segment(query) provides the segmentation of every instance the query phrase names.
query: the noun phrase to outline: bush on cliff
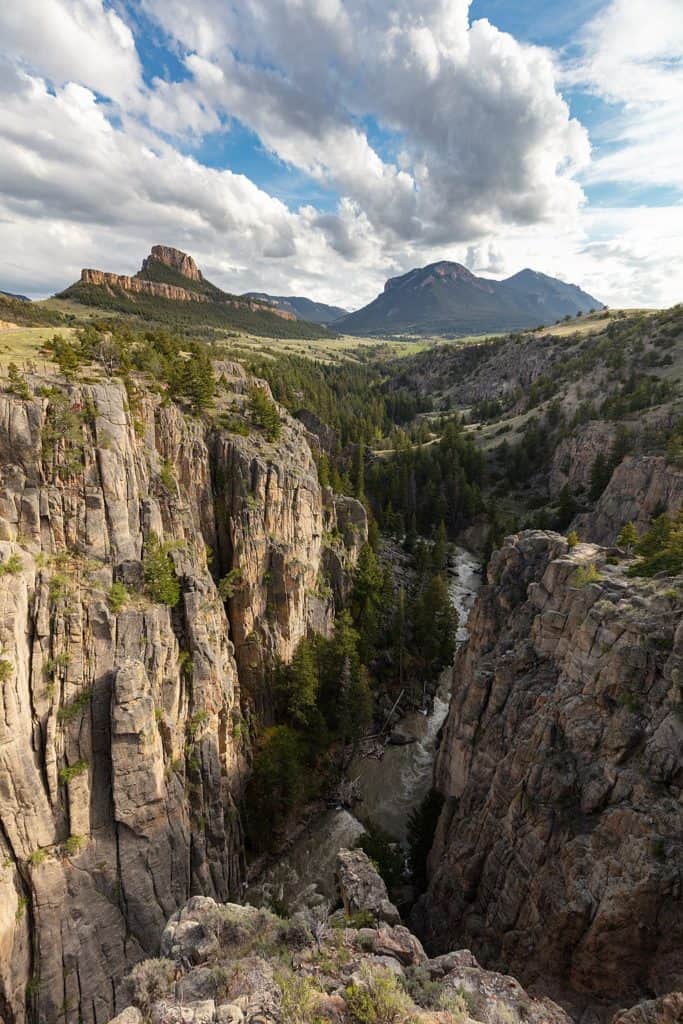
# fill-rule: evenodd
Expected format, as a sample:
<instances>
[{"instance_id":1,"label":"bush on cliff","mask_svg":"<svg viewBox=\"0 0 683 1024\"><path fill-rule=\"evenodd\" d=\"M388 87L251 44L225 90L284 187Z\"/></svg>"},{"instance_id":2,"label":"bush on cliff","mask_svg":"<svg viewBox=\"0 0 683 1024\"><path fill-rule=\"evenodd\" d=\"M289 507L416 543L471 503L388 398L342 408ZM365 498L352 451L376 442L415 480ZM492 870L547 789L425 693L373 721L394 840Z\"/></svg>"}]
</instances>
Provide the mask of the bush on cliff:
<instances>
[{"instance_id":1,"label":"bush on cliff","mask_svg":"<svg viewBox=\"0 0 683 1024\"><path fill-rule=\"evenodd\" d=\"M145 547L143 557L143 572L146 589L148 594L153 601L173 607L178 603L180 596L180 588L170 556L171 545L162 542L155 533L151 533Z\"/></svg>"}]
</instances>

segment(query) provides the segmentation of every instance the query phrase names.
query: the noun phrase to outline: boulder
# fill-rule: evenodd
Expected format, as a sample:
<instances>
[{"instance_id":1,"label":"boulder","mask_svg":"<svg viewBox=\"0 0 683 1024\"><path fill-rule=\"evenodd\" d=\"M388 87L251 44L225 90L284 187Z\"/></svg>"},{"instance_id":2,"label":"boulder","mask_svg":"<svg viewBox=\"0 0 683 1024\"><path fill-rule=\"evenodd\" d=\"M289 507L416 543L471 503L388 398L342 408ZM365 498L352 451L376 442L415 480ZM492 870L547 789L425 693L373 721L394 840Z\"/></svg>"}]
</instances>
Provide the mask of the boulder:
<instances>
[{"instance_id":1,"label":"boulder","mask_svg":"<svg viewBox=\"0 0 683 1024\"><path fill-rule=\"evenodd\" d=\"M348 917L363 911L371 913L377 921L383 921L390 925L401 924L400 914L389 898L386 886L367 856L362 850L340 850L337 856L337 874L340 892L345 911Z\"/></svg>"}]
</instances>

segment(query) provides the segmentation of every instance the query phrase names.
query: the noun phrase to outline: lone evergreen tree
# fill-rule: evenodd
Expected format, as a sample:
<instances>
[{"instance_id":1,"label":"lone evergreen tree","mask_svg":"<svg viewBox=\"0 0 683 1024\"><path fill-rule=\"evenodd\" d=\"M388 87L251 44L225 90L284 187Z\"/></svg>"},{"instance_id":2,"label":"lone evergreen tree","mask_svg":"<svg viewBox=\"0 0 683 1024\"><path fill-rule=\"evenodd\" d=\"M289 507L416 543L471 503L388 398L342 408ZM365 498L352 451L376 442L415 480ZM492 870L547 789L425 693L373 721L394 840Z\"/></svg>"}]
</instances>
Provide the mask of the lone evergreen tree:
<instances>
[{"instance_id":1,"label":"lone evergreen tree","mask_svg":"<svg viewBox=\"0 0 683 1024\"><path fill-rule=\"evenodd\" d=\"M639 536L634 523L630 520L622 528L617 539L617 544L626 550L627 554L631 555L639 541Z\"/></svg>"}]
</instances>

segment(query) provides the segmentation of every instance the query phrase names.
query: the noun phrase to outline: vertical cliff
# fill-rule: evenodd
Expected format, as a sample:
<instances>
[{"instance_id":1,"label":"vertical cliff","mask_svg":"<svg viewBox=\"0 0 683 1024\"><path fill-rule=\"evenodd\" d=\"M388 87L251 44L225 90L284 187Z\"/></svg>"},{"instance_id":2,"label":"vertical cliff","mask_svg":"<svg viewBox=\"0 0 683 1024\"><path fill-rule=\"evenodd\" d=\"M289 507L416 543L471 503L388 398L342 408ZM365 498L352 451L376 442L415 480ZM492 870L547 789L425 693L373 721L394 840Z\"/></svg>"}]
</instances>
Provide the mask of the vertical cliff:
<instances>
[{"instance_id":1,"label":"vertical cliff","mask_svg":"<svg viewBox=\"0 0 683 1024\"><path fill-rule=\"evenodd\" d=\"M241 886L242 848L238 804L248 768L249 721L268 712L267 669L274 655L288 657L309 623L322 631L331 627L334 601L322 578L323 533L336 525L335 500L322 494L301 425L284 417L281 442L269 445L257 430L244 437L191 417L152 393L140 392L131 410L125 387L115 380L74 385L31 380L32 400L0 395L0 1019L22 1022L30 1010L40 1021L102 1021L114 1014L121 980L134 961L155 953L166 919L194 893L226 899ZM163 541L182 592L174 608L150 599L144 585L143 557L154 535ZM237 408L246 403L247 381L239 366L224 365L222 394ZM240 581L227 613L215 582L231 569Z\"/></svg>"},{"instance_id":2,"label":"vertical cliff","mask_svg":"<svg viewBox=\"0 0 683 1024\"><path fill-rule=\"evenodd\" d=\"M606 564L604 550L584 543L569 551L566 540L555 533L527 532L508 539L492 559L485 585L468 623L471 637L455 665L453 697L437 765L437 785L447 798L430 858L430 884L420 912L421 929L432 946L442 949L465 943L490 967L511 972L525 984L552 995L579 1013L586 1007L609 1009L683 985L683 689L683 608L676 580L630 580L623 566ZM592 563L598 568L586 578L577 569Z\"/></svg>"}]
</instances>

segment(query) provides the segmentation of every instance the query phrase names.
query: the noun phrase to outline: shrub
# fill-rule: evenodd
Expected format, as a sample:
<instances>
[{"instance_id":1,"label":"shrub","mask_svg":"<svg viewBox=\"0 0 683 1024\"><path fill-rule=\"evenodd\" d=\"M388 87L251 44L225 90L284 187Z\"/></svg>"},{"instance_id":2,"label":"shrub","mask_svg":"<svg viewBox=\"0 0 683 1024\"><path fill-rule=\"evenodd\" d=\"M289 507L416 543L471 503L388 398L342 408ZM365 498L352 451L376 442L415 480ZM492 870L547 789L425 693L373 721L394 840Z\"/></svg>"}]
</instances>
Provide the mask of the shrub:
<instances>
[{"instance_id":1,"label":"shrub","mask_svg":"<svg viewBox=\"0 0 683 1024\"><path fill-rule=\"evenodd\" d=\"M170 459L164 459L161 466L160 473L160 480L165 489L169 492L175 492L177 488L176 477L175 479L173 464Z\"/></svg>"},{"instance_id":2,"label":"shrub","mask_svg":"<svg viewBox=\"0 0 683 1024\"><path fill-rule=\"evenodd\" d=\"M61 768L59 772L59 780L61 785L68 785L76 778L87 772L88 768L88 762L84 760L79 760L72 765Z\"/></svg>"},{"instance_id":3,"label":"shrub","mask_svg":"<svg viewBox=\"0 0 683 1024\"><path fill-rule=\"evenodd\" d=\"M632 521L626 523L622 528L617 539L617 544L625 549L630 554L639 541L639 536L635 525Z\"/></svg>"},{"instance_id":4,"label":"shrub","mask_svg":"<svg viewBox=\"0 0 683 1024\"><path fill-rule=\"evenodd\" d=\"M570 550L574 548L578 544L579 540L577 532L575 530L571 530L567 535L567 542Z\"/></svg>"},{"instance_id":5,"label":"shrub","mask_svg":"<svg viewBox=\"0 0 683 1024\"><path fill-rule=\"evenodd\" d=\"M347 926L358 930L366 928L372 928L376 927L377 922L374 915L370 910L362 909L350 915L346 919Z\"/></svg>"},{"instance_id":6,"label":"shrub","mask_svg":"<svg viewBox=\"0 0 683 1024\"><path fill-rule=\"evenodd\" d=\"M584 587L594 582L598 582L601 578L600 574L593 562L585 566L579 566L574 574L573 582L576 587Z\"/></svg>"},{"instance_id":7,"label":"shrub","mask_svg":"<svg viewBox=\"0 0 683 1024\"><path fill-rule=\"evenodd\" d=\"M72 721L77 718L86 707L90 704L92 697L92 690L89 688L77 695L73 700L66 704L58 710L57 717L58 721L63 723Z\"/></svg>"},{"instance_id":8,"label":"shrub","mask_svg":"<svg viewBox=\"0 0 683 1024\"><path fill-rule=\"evenodd\" d=\"M227 601L231 599L244 582L244 574L242 568L234 567L220 580L218 587L219 593L223 601Z\"/></svg>"},{"instance_id":9,"label":"shrub","mask_svg":"<svg viewBox=\"0 0 683 1024\"><path fill-rule=\"evenodd\" d=\"M180 585L170 558L171 545L163 543L155 533L151 533L145 547L143 558L143 571L146 588L149 595L153 601L173 607L177 604L180 598Z\"/></svg>"},{"instance_id":10,"label":"shrub","mask_svg":"<svg viewBox=\"0 0 683 1024\"><path fill-rule=\"evenodd\" d=\"M63 845L65 856L74 856L81 850L85 843L85 840L83 836L76 834L71 834L65 841Z\"/></svg>"},{"instance_id":11,"label":"shrub","mask_svg":"<svg viewBox=\"0 0 683 1024\"><path fill-rule=\"evenodd\" d=\"M49 598L53 604L57 604L69 594L71 587L69 578L63 573L57 572L50 578L48 586Z\"/></svg>"},{"instance_id":12,"label":"shrub","mask_svg":"<svg viewBox=\"0 0 683 1024\"><path fill-rule=\"evenodd\" d=\"M143 961L135 966L129 976L129 983L133 1002L142 1012L147 1017L153 1004L162 999L167 998L174 993L176 966L173 961L162 958Z\"/></svg>"},{"instance_id":13,"label":"shrub","mask_svg":"<svg viewBox=\"0 0 683 1024\"><path fill-rule=\"evenodd\" d=\"M8 393L12 394L24 400L31 400L31 394L26 379L20 372L18 367L14 362L10 362L8 369L8 384L6 389Z\"/></svg>"},{"instance_id":14,"label":"shrub","mask_svg":"<svg viewBox=\"0 0 683 1024\"><path fill-rule=\"evenodd\" d=\"M23 568L23 564L20 558L17 554L11 554L7 560L0 565L0 576L11 575L15 575L21 572Z\"/></svg>"},{"instance_id":15,"label":"shrub","mask_svg":"<svg viewBox=\"0 0 683 1024\"><path fill-rule=\"evenodd\" d=\"M42 848L38 848L30 854L28 859L31 866L38 866L43 863L47 858L47 851Z\"/></svg>"},{"instance_id":16,"label":"shrub","mask_svg":"<svg viewBox=\"0 0 683 1024\"><path fill-rule=\"evenodd\" d=\"M320 994L311 980L304 976L297 975L290 971L282 970L275 976L281 993L280 1009L281 1019L289 1024L315 1024L315 1009Z\"/></svg>"},{"instance_id":17,"label":"shrub","mask_svg":"<svg viewBox=\"0 0 683 1024\"><path fill-rule=\"evenodd\" d=\"M401 986L394 974L386 969L372 971L366 967L362 968L362 984L354 984L346 989L346 999L354 1024L417 1024L418 1018L414 1012L415 1008L413 1001Z\"/></svg>"},{"instance_id":18,"label":"shrub","mask_svg":"<svg viewBox=\"0 0 683 1024\"><path fill-rule=\"evenodd\" d=\"M13 670L13 666L11 662L4 658L0 658L0 682L4 682L8 681L12 674Z\"/></svg>"},{"instance_id":19,"label":"shrub","mask_svg":"<svg viewBox=\"0 0 683 1024\"><path fill-rule=\"evenodd\" d=\"M129 594L124 584L120 582L114 582L108 590L107 599L111 610L115 615L122 611L129 599Z\"/></svg>"}]
</instances>

